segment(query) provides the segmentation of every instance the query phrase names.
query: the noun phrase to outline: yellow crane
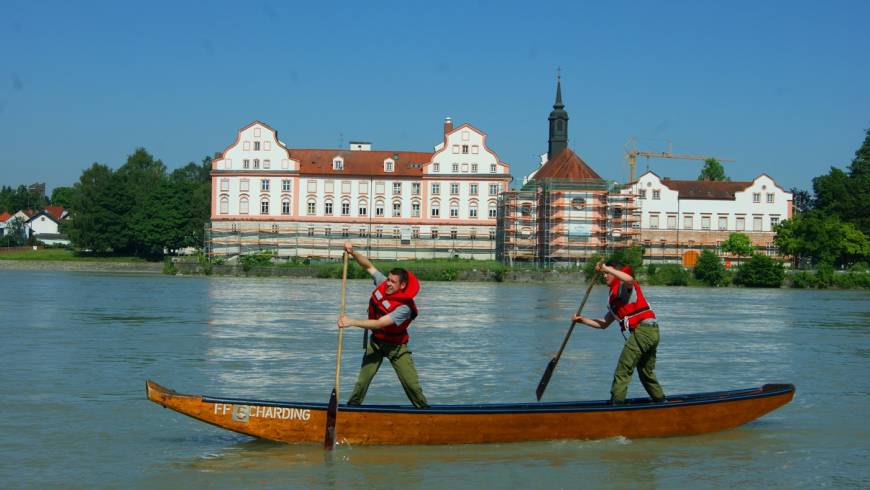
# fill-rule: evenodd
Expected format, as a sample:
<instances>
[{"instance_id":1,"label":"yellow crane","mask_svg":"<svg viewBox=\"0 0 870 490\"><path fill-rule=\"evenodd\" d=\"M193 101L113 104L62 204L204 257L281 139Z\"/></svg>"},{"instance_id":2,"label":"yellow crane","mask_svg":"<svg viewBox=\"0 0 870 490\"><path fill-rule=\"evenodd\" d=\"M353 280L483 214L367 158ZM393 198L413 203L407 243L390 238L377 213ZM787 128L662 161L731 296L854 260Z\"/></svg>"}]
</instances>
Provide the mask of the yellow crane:
<instances>
[{"instance_id":1,"label":"yellow crane","mask_svg":"<svg viewBox=\"0 0 870 490\"><path fill-rule=\"evenodd\" d=\"M668 151L664 152L654 152L637 150L634 146L634 139L629 141L626 150L626 154L629 162L630 176L629 182L634 182L635 178L635 166L637 157L640 156L648 158L665 158L691 160L699 160L704 161L713 158L720 162L734 162L734 160L708 156L681 154L675 154L671 152L671 145L669 141L668 146Z\"/></svg>"}]
</instances>

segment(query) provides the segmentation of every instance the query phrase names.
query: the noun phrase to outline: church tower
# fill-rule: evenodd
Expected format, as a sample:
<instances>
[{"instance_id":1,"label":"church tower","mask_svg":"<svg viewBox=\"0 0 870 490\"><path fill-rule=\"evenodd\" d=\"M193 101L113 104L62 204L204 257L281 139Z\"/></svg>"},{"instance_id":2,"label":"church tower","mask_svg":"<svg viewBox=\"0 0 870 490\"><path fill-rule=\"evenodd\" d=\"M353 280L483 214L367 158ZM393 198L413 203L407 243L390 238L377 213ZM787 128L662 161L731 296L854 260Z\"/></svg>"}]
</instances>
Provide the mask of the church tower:
<instances>
[{"instance_id":1,"label":"church tower","mask_svg":"<svg viewBox=\"0 0 870 490\"><path fill-rule=\"evenodd\" d=\"M548 159L552 159L568 146L568 115L564 108L561 96L560 75L557 75L557 84L556 99L549 117Z\"/></svg>"}]
</instances>

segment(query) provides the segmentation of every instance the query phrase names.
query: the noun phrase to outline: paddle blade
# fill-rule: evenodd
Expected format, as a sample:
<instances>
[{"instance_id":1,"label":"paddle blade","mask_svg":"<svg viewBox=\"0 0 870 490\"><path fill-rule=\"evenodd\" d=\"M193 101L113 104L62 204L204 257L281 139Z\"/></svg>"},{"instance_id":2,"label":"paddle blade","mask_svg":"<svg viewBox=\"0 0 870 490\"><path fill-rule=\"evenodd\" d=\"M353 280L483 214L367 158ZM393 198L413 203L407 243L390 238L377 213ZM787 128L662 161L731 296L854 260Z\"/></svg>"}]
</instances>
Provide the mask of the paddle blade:
<instances>
[{"instance_id":1,"label":"paddle blade","mask_svg":"<svg viewBox=\"0 0 870 490\"><path fill-rule=\"evenodd\" d=\"M538 401L540 401L554 371L557 364L557 358L553 357L548 364L537 387L536 392L536 396Z\"/></svg>"},{"instance_id":2,"label":"paddle blade","mask_svg":"<svg viewBox=\"0 0 870 490\"><path fill-rule=\"evenodd\" d=\"M327 411L327 417L324 444L324 449L328 450L332 450L334 446L336 438L336 433L335 431L336 425L338 402L335 387L332 391Z\"/></svg>"}]
</instances>

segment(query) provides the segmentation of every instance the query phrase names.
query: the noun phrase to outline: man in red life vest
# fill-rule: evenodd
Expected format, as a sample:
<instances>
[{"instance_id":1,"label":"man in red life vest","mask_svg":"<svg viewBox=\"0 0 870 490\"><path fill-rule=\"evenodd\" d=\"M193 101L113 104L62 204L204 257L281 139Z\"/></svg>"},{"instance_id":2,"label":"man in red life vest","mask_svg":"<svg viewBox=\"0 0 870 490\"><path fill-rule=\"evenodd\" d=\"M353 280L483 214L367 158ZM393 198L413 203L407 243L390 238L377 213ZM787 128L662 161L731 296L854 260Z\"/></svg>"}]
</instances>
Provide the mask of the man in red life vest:
<instances>
[{"instance_id":1,"label":"man in red life vest","mask_svg":"<svg viewBox=\"0 0 870 490\"><path fill-rule=\"evenodd\" d=\"M615 371L611 391L611 402L615 404L624 403L634 368L637 368L639 377L646 391L654 401L660 402L665 400L665 395L654 373L656 358L656 352L660 336L655 314L647 302L640 286L633 278L631 267L611 262L606 264L599 262L594 270L604 273L605 281L609 288L608 310L603 318L595 319L574 315L573 320L594 328L605 329L615 320L619 321L622 331L628 330L631 334L625 343Z\"/></svg>"},{"instance_id":2,"label":"man in red life vest","mask_svg":"<svg viewBox=\"0 0 870 490\"><path fill-rule=\"evenodd\" d=\"M413 299L419 291L420 285L416 277L410 272L400 268L392 269L386 277L363 255L354 251L350 243L346 242L344 246L346 251L372 276L376 287L369 302L368 319L356 319L341 315L338 321L338 327L344 328L352 326L372 330L355 387L348 401L349 405L358 405L362 403L371 382L385 357L389 360L397 374L406 394L416 408L427 408L428 404L421 387L411 353L407 346L409 338L407 328L417 315L418 311Z\"/></svg>"}]
</instances>

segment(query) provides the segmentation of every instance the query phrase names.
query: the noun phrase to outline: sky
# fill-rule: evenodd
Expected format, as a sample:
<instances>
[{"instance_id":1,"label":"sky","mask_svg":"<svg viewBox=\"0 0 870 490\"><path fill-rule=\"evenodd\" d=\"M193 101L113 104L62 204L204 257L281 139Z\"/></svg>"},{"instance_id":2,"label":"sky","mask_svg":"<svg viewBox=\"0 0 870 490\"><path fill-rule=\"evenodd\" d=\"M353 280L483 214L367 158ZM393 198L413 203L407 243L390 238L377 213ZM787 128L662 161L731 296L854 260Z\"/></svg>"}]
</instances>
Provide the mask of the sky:
<instances>
[{"instance_id":1,"label":"sky","mask_svg":"<svg viewBox=\"0 0 870 490\"><path fill-rule=\"evenodd\" d=\"M569 146L605 179L628 181L625 145L634 138L637 149L703 155L734 159L724 167L731 180L749 180L765 172L785 188L811 189L811 178L849 165L870 126L870 1L851 1L485 2L286 2L282 1L66 2L3 0L0 4L0 184L14 186L44 181L48 188L73 185L94 161L117 168L140 146L173 169L226 149L240 128L257 119L271 125L290 148L337 148L357 140L371 141L374 149L428 151L441 142L444 117L472 125L487 133L487 144L510 167L516 185L538 165L538 155L547 151L548 117L554 101L557 68L561 71L563 101L569 114ZM702 161L640 158L636 169L678 179L696 179Z\"/></svg>"}]
</instances>

